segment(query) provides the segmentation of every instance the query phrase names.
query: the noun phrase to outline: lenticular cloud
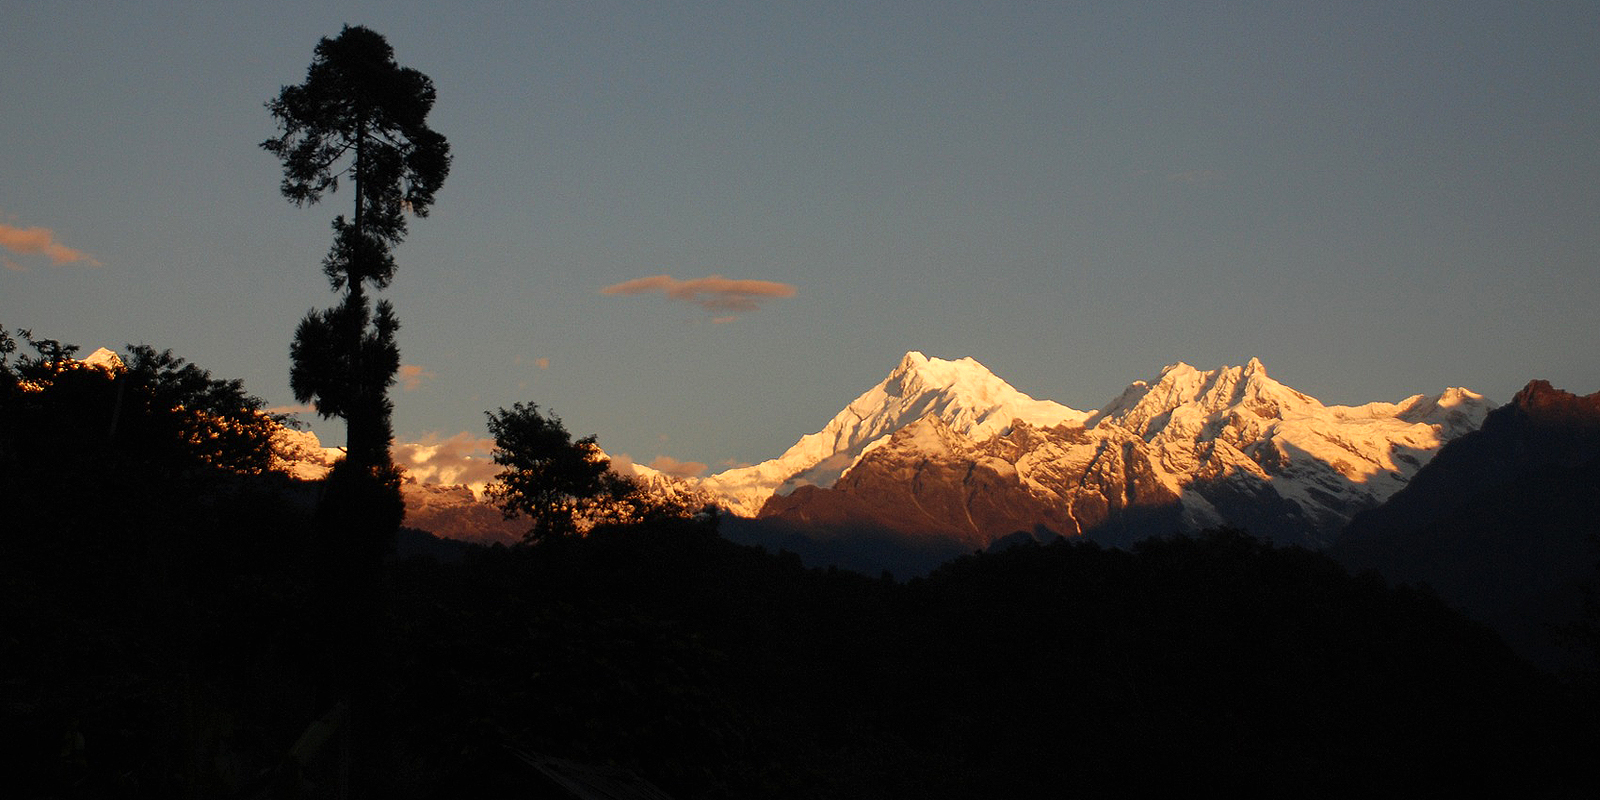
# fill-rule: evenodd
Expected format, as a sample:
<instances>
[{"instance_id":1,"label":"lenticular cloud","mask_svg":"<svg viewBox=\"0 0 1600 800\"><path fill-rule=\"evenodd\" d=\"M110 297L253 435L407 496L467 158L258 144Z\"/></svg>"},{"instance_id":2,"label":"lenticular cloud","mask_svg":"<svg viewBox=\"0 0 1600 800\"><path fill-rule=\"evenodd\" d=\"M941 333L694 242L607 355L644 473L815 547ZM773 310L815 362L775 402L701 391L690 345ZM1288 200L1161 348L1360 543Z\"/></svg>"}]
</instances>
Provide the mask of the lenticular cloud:
<instances>
[{"instance_id":1,"label":"lenticular cloud","mask_svg":"<svg viewBox=\"0 0 1600 800\"><path fill-rule=\"evenodd\" d=\"M635 295L659 292L672 299L693 303L710 312L743 313L757 310L762 302L769 299L793 297L796 293L796 287L780 282L746 279L731 279L716 275L682 281L664 274L631 280L602 288L600 293L608 295Z\"/></svg>"}]
</instances>

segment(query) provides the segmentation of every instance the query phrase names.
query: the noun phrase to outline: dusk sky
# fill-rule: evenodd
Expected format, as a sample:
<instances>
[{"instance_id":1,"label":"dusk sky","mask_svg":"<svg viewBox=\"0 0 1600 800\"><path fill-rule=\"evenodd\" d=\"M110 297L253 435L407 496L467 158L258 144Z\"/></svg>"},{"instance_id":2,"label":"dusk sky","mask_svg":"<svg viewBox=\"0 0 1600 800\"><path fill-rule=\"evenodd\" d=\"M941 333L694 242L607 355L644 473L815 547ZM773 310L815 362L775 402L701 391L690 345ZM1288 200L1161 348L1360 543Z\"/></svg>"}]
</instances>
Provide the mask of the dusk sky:
<instances>
[{"instance_id":1,"label":"dusk sky","mask_svg":"<svg viewBox=\"0 0 1600 800\"><path fill-rule=\"evenodd\" d=\"M1585 395L1600 385L1600 2L1091 3L1043 2L411 3L0 2L0 324L92 348L141 342L172 351L282 407L291 406L288 348L297 320L334 300L320 269L334 215L351 213L349 189L298 210L278 194L281 165L258 145L276 130L263 102L304 77L317 41L355 23L386 36L400 64L431 76L439 97L429 123L450 140L455 161L429 218L412 221L392 287L405 369L393 395L399 441L484 437L484 410L531 400L614 454L723 466L774 457L885 376L908 349L943 358L972 356L1025 393L1091 411L1177 360L1208 369L1260 357L1273 377L1329 403L1363 403L1464 386L1503 402L1533 377ZM342 422L302 415L327 443L342 442Z\"/></svg>"}]
</instances>

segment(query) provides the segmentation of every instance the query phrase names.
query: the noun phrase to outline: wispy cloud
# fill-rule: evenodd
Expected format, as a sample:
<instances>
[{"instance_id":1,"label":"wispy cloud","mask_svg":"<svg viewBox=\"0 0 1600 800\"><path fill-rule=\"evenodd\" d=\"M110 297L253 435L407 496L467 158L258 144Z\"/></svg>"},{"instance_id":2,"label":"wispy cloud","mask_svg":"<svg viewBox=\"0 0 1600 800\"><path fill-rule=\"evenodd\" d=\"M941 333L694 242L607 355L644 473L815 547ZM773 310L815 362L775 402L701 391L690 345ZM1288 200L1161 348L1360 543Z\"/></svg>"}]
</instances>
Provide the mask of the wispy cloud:
<instances>
[{"instance_id":1,"label":"wispy cloud","mask_svg":"<svg viewBox=\"0 0 1600 800\"><path fill-rule=\"evenodd\" d=\"M0 222L0 247L19 255L42 255L48 258L53 265L83 264L92 267L103 266L102 262L82 251L65 245L57 240L53 231L47 228L37 226L22 228ZM21 272L26 266L12 259L3 259L5 268Z\"/></svg>"},{"instance_id":2,"label":"wispy cloud","mask_svg":"<svg viewBox=\"0 0 1600 800\"><path fill-rule=\"evenodd\" d=\"M685 478L696 478L705 472L707 465L699 462L683 462L668 456L659 456L647 465L638 464L628 453L607 454L612 471L625 476L640 476L640 470L650 469L672 477Z\"/></svg>"},{"instance_id":3,"label":"wispy cloud","mask_svg":"<svg viewBox=\"0 0 1600 800\"><path fill-rule=\"evenodd\" d=\"M398 377L404 391L409 392L414 391L420 387L423 382L437 378L436 374L419 365L402 365L399 370Z\"/></svg>"},{"instance_id":4,"label":"wispy cloud","mask_svg":"<svg viewBox=\"0 0 1600 800\"><path fill-rule=\"evenodd\" d=\"M432 432L416 442L397 443L393 450L396 463L419 482L469 486L481 495L482 487L492 479L499 469L493 462L490 454L494 446L493 440L462 432L446 438Z\"/></svg>"},{"instance_id":5,"label":"wispy cloud","mask_svg":"<svg viewBox=\"0 0 1600 800\"><path fill-rule=\"evenodd\" d=\"M710 312L721 312L712 322L723 323L732 321L736 315L757 310L763 302L772 299L794 297L797 291L794 285L771 281L746 279L731 279L716 275L696 279L680 280L667 275L657 275L628 281L601 288L601 293L607 295L639 295L659 292L671 299L692 303Z\"/></svg>"}]
</instances>

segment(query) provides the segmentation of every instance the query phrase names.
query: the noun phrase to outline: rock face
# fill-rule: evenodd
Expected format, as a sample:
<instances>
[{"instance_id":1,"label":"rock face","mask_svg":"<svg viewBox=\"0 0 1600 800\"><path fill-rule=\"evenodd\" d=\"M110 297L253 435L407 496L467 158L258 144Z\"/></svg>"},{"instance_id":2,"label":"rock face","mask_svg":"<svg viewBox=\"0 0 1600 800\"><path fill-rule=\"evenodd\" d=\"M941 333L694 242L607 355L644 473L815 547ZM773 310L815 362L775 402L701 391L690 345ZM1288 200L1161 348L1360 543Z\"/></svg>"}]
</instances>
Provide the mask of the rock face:
<instances>
[{"instance_id":1,"label":"rock face","mask_svg":"<svg viewBox=\"0 0 1600 800\"><path fill-rule=\"evenodd\" d=\"M1508 404L1491 412L1480 428L1451 442L1386 504L1355 517L1329 553L1355 571L1376 570L1393 582L1425 582L1447 600L1495 628L1524 655L1548 667L1570 666L1573 655L1551 635L1556 626L1577 622L1583 615L1583 586L1594 582L1600 549L1592 538L1600 513L1600 392L1584 397L1556 389L1544 381L1532 381Z\"/></svg>"},{"instance_id":2,"label":"rock face","mask_svg":"<svg viewBox=\"0 0 1600 800\"><path fill-rule=\"evenodd\" d=\"M1136 382L1100 411L1088 414L1023 396L972 361L945 362L912 353L884 383L862 396L820 433L807 437L783 456L729 478L728 472L705 481L709 490L736 488L725 501L734 512L749 508L753 491L770 487L758 515L794 529L887 531L904 537L950 539L977 548L1018 530L1042 537L1086 535L1116 545L1151 535L1230 524L1284 542L1323 548L1357 512L1374 507L1403 486L1446 440L1476 428L1490 407L1482 396L1462 389L1357 407L1327 406L1270 378L1260 362L1203 371L1181 363L1165 368L1153 382ZM1005 387L1006 393L970 389L972 384ZM1006 415L1015 409L1030 409L1032 418ZM947 380L926 380L924 371L935 371Z\"/></svg>"}]
</instances>

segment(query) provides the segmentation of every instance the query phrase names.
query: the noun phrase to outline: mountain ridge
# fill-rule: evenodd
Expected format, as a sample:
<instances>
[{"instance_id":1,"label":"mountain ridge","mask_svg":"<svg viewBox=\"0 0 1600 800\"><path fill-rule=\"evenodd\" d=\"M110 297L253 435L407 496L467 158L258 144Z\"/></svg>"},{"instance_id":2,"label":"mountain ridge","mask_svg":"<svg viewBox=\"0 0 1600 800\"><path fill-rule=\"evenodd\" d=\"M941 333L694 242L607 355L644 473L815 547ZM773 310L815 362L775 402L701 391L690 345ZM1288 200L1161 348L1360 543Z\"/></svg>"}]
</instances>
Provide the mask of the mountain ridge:
<instances>
[{"instance_id":1,"label":"mountain ridge","mask_svg":"<svg viewBox=\"0 0 1600 800\"><path fill-rule=\"evenodd\" d=\"M1401 488L1443 443L1479 426L1491 404L1479 394L1458 387L1392 401L1333 407L1273 379L1260 359L1205 371L1180 361L1163 367L1153 379L1135 381L1098 410L1089 413L1023 394L972 358L941 360L914 350L905 354L885 378L852 400L819 431L802 437L778 457L697 480L675 478L636 466L631 472L652 491L719 505L736 517L785 524L791 534L840 538L865 529L892 537L957 544L969 551L1020 531L1035 538L1086 536L1117 545L1150 535L1233 524L1287 542L1323 548L1356 513L1378 505ZM298 446L323 468L331 455L310 434L292 433Z\"/></svg>"},{"instance_id":2,"label":"mountain ridge","mask_svg":"<svg viewBox=\"0 0 1600 800\"><path fill-rule=\"evenodd\" d=\"M1450 441L1406 486L1383 505L1355 516L1328 553L1354 572L1375 570L1394 583L1426 583L1447 601L1493 627L1524 655L1551 669L1581 664L1551 633L1585 619L1585 585L1592 585L1600 552L1591 534L1600 515L1600 392L1583 396L1557 389L1545 380L1529 382L1509 403L1492 411L1478 429Z\"/></svg>"},{"instance_id":3,"label":"mountain ridge","mask_svg":"<svg viewBox=\"0 0 1600 800\"><path fill-rule=\"evenodd\" d=\"M1016 530L1091 535L1117 545L1148 535L1232 524L1313 547L1325 547L1355 513L1377 505L1406 483L1445 441L1477 427L1491 406L1483 396L1462 388L1357 406L1329 406L1272 378L1258 358L1240 366L1201 370L1182 362L1167 365L1153 381L1136 381L1096 412L1087 413L1022 395L972 359L934 360L913 351L877 386L860 396L823 431L804 438L784 456L749 469L734 494L724 472L700 483L737 514L784 522L794 529L854 526L906 536L943 535L977 547ZM872 421L852 438L837 435L852 421ZM766 494L752 515L753 495ZM848 444L828 452L829 441ZM985 394L983 386L1005 387Z\"/></svg>"}]
</instances>

